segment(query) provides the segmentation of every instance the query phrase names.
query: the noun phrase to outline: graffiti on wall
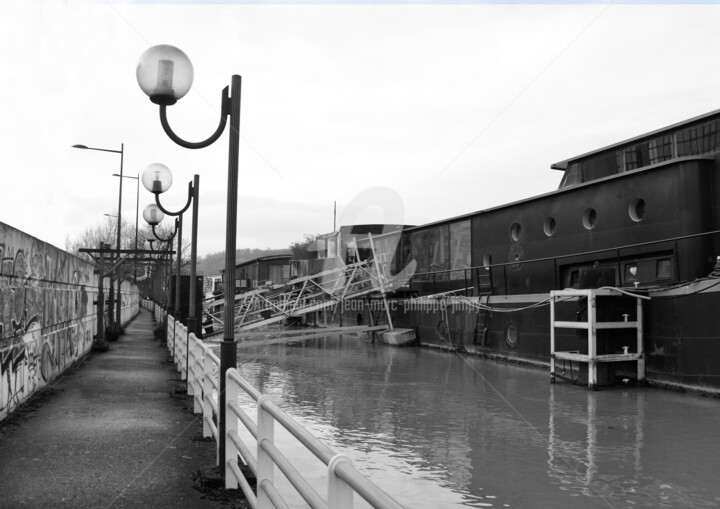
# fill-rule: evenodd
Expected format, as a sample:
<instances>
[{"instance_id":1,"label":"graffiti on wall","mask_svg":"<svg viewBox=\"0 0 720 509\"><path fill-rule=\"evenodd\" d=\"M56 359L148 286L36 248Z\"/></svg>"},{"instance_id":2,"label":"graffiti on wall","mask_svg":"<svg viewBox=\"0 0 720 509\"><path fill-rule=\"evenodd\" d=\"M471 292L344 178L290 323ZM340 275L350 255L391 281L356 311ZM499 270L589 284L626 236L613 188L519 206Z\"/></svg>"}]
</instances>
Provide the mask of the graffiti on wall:
<instances>
[{"instance_id":1,"label":"graffiti on wall","mask_svg":"<svg viewBox=\"0 0 720 509\"><path fill-rule=\"evenodd\" d=\"M10 227L0 223L0 420L38 389L46 385L61 372L91 348L96 322L92 304L97 290L96 277L91 264Z\"/></svg>"}]
</instances>

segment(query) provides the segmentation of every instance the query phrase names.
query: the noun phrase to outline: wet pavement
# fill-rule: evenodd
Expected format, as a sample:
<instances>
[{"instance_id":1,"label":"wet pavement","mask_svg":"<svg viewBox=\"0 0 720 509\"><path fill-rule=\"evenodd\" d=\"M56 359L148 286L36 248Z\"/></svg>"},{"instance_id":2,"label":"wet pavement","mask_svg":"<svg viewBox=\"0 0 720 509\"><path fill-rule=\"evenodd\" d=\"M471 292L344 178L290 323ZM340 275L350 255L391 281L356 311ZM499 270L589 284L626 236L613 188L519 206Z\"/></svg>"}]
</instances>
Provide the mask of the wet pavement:
<instances>
[{"instance_id":1,"label":"wet pavement","mask_svg":"<svg viewBox=\"0 0 720 509\"><path fill-rule=\"evenodd\" d=\"M194 475L215 466L215 443L202 440L202 419L193 415L190 398L184 395L185 384L168 360L167 350L153 338L154 319L144 308L117 342L111 343L111 350L104 353L92 353L66 374L53 381L45 392L0 424L0 504L3 508L30 507L115 508L197 508L228 507L221 501L208 499L206 494L194 488Z\"/></svg>"}]
</instances>

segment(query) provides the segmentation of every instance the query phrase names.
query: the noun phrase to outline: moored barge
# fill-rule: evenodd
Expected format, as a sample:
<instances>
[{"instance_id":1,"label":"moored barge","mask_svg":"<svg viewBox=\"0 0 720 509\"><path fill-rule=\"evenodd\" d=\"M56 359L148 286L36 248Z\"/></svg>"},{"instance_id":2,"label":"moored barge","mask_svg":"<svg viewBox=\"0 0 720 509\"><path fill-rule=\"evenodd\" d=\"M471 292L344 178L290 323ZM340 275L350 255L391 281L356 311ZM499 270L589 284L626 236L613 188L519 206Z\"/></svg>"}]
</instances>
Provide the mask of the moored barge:
<instances>
[{"instance_id":1,"label":"moored barge","mask_svg":"<svg viewBox=\"0 0 720 509\"><path fill-rule=\"evenodd\" d=\"M326 262L372 253L390 277L415 259L418 271L405 289L393 293L388 304L395 327L414 328L420 344L513 361L550 364L550 291L589 288L618 288L624 296L602 299L598 306L598 318L613 321L632 319L636 313L634 294L650 298L643 302L642 351L635 351L634 331L603 331L597 341L608 354L626 351L644 360L645 378L649 383L720 393L720 271L717 265L720 237L720 110L553 164L550 168L563 172L558 190L523 200L423 225L403 228L396 225L367 236L360 230L349 236L347 228L325 236L333 249ZM379 299L346 304L341 319L352 322L385 321ZM604 384L637 379L634 362L618 362L606 366L601 376ZM558 331L555 339L562 349L582 352L587 344L587 329ZM580 298L558 304L556 311L563 321L586 321L588 302ZM582 374L582 366L564 366Z\"/></svg>"}]
</instances>

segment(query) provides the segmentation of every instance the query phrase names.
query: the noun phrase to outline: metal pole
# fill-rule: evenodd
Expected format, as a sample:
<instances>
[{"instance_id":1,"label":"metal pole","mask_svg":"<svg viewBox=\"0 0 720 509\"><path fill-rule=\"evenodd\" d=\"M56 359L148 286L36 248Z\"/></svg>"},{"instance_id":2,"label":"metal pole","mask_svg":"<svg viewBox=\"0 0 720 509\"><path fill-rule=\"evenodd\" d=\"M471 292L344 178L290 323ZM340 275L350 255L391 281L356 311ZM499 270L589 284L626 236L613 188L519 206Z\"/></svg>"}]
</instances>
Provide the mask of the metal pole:
<instances>
[{"instance_id":1,"label":"metal pole","mask_svg":"<svg viewBox=\"0 0 720 509\"><path fill-rule=\"evenodd\" d=\"M175 338L175 332L178 321L181 317L180 308L180 297L181 275L182 239L182 214L180 214L177 220L177 241L178 245L177 252L177 268L175 288L175 300L174 319L173 338ZM177 341L173 340L173 359L175 359Z\"/></svg>"},{"instance_id":2,"label":"metal pole","mask_svg":"<svg viewBox=\"0 0 720 509\"><path fill-rule=\"evenodd\" d=\"M135 240L134 249L138 250L138 229L139 207L139 189L140 177L137 173L137 183L136 206L136 221L135 236ZM134 270L134 283L137 284L137 262L136 260Z\"/></svg>"},{"instance_id":3,"label":"metal pole","mask_svg":"<svg viewBox=\"0 0 720 509\"><path fill-rule=\"evenodd\" d=\"M190 279L189 292L190 290L188 318L187 316L188 331L186 338L186 374L188 373L189 365L189 337L192 332L199 339L201 336L196 315L196 290L196 271L197 249L198 206L199 188L199 175L195 174L193 181L193 211L191 232Z\"/></svg>"},{"instance_id":4,"label":"metal pole","mask_svg":"<svg viewBox=\"0 0 720 509\"><path fill-rule=\"evenodd\" d=\"M196 314L196 290L196 277L197 249L198 210L199 188L199 175L195 174L193 181L193 209L191 235L190 272L190 285L189 310L187 320L189 333L194 333L199 339L201 335Z\"/></svg>"},{"instance_id":5,"label":"metal pole","mask_svg":"<svg viewBox=\"0 0 720 509\"><path fill-rule=\"evenodd\" d=\"M226 409L225 376L228 369L236 367L237 361L237 352L234 335L235 257L236 253L237 201L239 150L240 109L241 97L241 77L233 74L231 84L231 91L229 147L226 231L225 271L226 279L224 291L225 295L223 340L221 344L220 369L220 389L218 397L219 409L218 427L219 443L219 458L221 466L225 465L225 435Z\"/></svg>"},{"instance_id":6,"label":"metal pole","mask_svg":"<svg viewBox=\"0 0 720 509\"><path fill-rule=\"evenodd\" d=\"M121 156L120 167L119 201L118 208L118 214L117 248L117 258L120 259L121 239L121 211L122 197L123 175L124 145L124 143L121 143L120 158ZM118 265L117 272L117 276L118 286L117 290L116 313L117 317L116 322L118 328L122 327L121 314L121 285L122 281L120 269Z\"/></svg>"},{"instance_id":7,"label":"metal pole","mask_svg":"<svg viewBox=\"0 0 720 509\"><path fill-rule=\"evenodd\" d=\"M167 267L166 268L168 277L164 278L166 286L166 307L164 317L164 337L162 343L166 344L167 340L168 326L168 314L173 313L172 306L171 290L172 272L172 263L173 255L168 253ZM166 244L166 249L172 251L172 240L169 240Z\"/></svg>"},{"instance_id":8,"label":"metal pole","mask_svg":"<svg viewBox=\"0 0 720 509\"><path fill-rule=\"evenodd\" d=\"M106 344L105 336L104 313L104 275L103 264L101 261L97 272L98 276L97 317L97 343L100 348L105 348Z\"/></svg>"},{"instance_id":9,"label":"metal pole","mask_svg":"<svg viewBox=\"0 0 720 509\"><path fill-rule=\"evenodd\" d=\"M115 306L115 300L114 279L111 271L108 275L109 283L108 308L108 326L111 327L115 324L115 315L113 309ZM106 249L111 250L110 243L106 243Z\"/></svg>"}]
</instances>

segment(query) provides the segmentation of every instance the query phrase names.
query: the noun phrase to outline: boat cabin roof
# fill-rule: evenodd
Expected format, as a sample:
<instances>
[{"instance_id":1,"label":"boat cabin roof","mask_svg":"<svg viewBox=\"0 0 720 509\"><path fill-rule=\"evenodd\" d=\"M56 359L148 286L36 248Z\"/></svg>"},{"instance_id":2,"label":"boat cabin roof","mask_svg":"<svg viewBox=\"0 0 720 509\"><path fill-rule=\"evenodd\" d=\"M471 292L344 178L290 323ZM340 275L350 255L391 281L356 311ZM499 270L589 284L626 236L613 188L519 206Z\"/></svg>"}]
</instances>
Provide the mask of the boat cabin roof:
<instances>
[{"instance_id":1,"label":"boat cabin roof","mask_svg":"<svg viewBox=\"0 0 720 509\"><path fill-rule=\"evenodd\" d=\"M650 132L579 155L550 165L552 169L565 171L569 168L571 164L595 158L597 156L607 152L616 152L621 148L635 145L645 142L650 142L663 136L675 134L701 124L711 124L720 118L720 109L708 113L685 120ZM681 154L684 155L698 155L696 154Z\"/></svg>"}]
</instances>

